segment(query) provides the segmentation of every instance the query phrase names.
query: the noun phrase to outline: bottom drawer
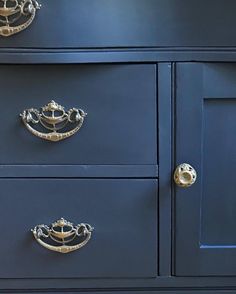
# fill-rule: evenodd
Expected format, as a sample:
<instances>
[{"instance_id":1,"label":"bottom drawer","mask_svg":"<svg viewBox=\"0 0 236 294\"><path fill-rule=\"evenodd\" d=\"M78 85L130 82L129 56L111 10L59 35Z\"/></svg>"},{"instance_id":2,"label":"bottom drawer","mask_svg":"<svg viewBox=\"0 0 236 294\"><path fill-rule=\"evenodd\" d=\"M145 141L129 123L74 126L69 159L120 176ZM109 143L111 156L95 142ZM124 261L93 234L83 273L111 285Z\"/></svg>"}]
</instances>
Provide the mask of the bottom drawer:
<instances>
[{"instance_id":1,"label":"bottom drawer","mask_svg":"<svg viewBox=\"0 0 236 294\"><path fill-rule=\"evenodd\" d=\"M109 179L105 180L75 179L66 180L62 179L0 179L1 190L0 201L0 226L1 230L0 257L0 263L5 265L0 268L0 278L123 278L146 277L157 277L157 254L158 250L157 241L157 180L147 180ZM62 217L76 224L83 222L91 224L94 228L91 238L85 246L80 249L67 254L63 254L46 249L36 241L30 229L39 224L49 225ZM48 238L44 238L45 242L48 242ZM72 245L77 242L74 240Z\"/></svg>"}]
</instances>

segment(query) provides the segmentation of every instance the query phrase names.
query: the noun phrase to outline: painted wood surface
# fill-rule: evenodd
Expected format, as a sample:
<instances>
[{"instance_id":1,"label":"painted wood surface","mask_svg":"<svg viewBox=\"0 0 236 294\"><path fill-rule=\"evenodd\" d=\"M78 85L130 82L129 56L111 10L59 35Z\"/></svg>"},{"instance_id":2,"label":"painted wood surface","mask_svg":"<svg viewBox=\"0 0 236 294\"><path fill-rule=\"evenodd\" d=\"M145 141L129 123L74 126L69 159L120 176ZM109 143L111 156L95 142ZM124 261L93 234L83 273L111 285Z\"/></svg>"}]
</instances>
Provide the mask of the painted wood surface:
<instances>
[{"instance_id":1,"label":"painted wood surface","mask_svg":"<svg viewBox=\"0 0 236 294\"><path fill-rule=\"evenodd\" d=\"M199 64L190 63L177 65L176 132L176 163L187 162L194 166L198 173L197 183L188 189L176 188L176 204L175 208L176 218L176 255L175 268L177 276L236 276L235 262L236 258L236 240L234 232L235 224L235 196L236 191L235 182L236 162L235 141L234 134L236 130L235 114L236 108L236 66L232 64Z\"/></svg>"},{"instance_id":2,"label":"painted wood surface","mask_svg":"<svg viewBox=\"0 0 236 294\"><path fill-rule=\"evenodd\" d=\"M157 235L158 229L157 180L144 180L138 179L134 180L122 179L97 180L81 179L62 180L34 179L1 179L0 183L1 187L0 228L4 233L4 237L1 241L0 261L5 266L0 268L0 278L19 278L23 279L36 278L108 278L151 278L157 276L157 256L158 248ZM62 217L75 224L82 223L88 223L95 228L90 241L82 249L66 254L62 254L48 250L39 245L32 237L31 229L40 224L49 225Z\"/></svg>"},{"instance_id":3,"label":"painted wood surface","mask_svg":"<svg viewBox=\"0 0 236 294\"><path fill-rule=\"evenodd\" d=\"M236 4L234 0L227 0L227 5L224 0L179 0L175 1L171 0L85 0L46 0L39 0L42 6L31 26L26 30L10 38L1 39L0 47L7 48L21 47L22 48L108 48L149 47L192 46L236 46L235 38L236 34L234 29L235 25L235 17L234 12L236 8Z\"/></svg>"},{"instance_id":4,"label":"painted wood surface","mask_svg":"<svg viewBox=\"0 0 236 294\"><path fill-rule=\"evenodd\" d=\"M0 136L5 139L0 141L0 165L20 165L127 165L157 165L157 138L156 115L157 104L156 79L156 64L133 64L119 65L41 65L36 67L32 65L0 65L0 72L1 77L0 84L5 99L0 99L0 108L4 110L1 118L4 122L0 127ZM30 133L21 122L19 115L24 109L33 108L39 109L53 99L67 110L74 107L82 109L88 113L79 132L68 139L58 142L49 142L38 138Z\"/></svg>"}]
</instances>

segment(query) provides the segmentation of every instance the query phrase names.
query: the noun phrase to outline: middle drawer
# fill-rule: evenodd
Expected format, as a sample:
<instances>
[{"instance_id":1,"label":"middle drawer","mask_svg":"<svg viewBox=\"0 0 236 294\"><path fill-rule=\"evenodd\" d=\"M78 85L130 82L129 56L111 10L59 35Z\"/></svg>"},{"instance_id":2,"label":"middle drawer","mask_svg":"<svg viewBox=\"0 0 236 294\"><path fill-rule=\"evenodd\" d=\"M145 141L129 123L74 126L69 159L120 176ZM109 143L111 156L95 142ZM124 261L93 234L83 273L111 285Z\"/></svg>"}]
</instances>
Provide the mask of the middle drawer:
<instances>
[{"instance_id":1,"label":"middle drawer","mask_svg":"<svg viewBox=\"0 0 236 294\"><path fill-rule=\"evenodd\" d=\"M0 80L1 96L0 103L1 113L0 134L1 139L0 146L0 165L157 165L157 141L156 64L124 64L110 65L106 64L88 65L52 65L0 65ZM81 128L76 134L62 141L56 142L49 142L35 136L28 131L19 116L24 109L35 108L40 111L40 107L48 104L52 100L65 107L66 111L71 108L82 108L87 114ZM32 124L32 128L37 128L37 124ZM53 114L44 111L48 116ZM61 115L58 110L55 115Z\"/></svg>"}]
</instances>

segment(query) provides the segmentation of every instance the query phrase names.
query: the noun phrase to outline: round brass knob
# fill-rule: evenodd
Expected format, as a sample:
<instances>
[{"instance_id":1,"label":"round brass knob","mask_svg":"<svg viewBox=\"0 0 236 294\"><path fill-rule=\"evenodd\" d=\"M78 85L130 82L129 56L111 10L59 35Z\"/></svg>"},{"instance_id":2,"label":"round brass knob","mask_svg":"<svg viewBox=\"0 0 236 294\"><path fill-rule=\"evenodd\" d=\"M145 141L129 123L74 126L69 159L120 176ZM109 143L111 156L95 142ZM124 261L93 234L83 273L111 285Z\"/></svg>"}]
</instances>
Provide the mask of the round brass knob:
<instances>
[{"instance_id":1,"label":"round brass knob","mask_svg":"<svg viewBox=\"0 0 236 294\"><path fill-rule=\"evenodd\" d=\"M177 185L184 188L189 187L195 183L197 176L196 170L190 165L186 163L185 163L178 165L174 173L174 180Z\"/></svg>"}]
</instances>

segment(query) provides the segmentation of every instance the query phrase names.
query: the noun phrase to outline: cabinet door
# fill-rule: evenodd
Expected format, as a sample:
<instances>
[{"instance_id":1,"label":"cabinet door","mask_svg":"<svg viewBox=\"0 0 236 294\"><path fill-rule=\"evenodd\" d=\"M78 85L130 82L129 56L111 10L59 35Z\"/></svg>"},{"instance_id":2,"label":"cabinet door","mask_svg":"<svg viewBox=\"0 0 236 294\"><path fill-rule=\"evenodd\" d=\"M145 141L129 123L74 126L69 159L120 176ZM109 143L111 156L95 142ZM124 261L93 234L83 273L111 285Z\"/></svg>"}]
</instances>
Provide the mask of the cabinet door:
<instances>
[{"instance_id":1,"label":"cabinet door","mask_svg":"<svg viewBox=\"0 0 236 294\"><path fill-rule=\"evenodd\" d=\"M177 68L176 127L176 165L185 162L190 163L196 170L198 175L196 183L188 188L175 187L175 218L176 222L175 249L175 273L179 276L232 276L236 275L236 64L216 63L187 63L183 64L179 63Z\"/></svg>"}]
</instances>

